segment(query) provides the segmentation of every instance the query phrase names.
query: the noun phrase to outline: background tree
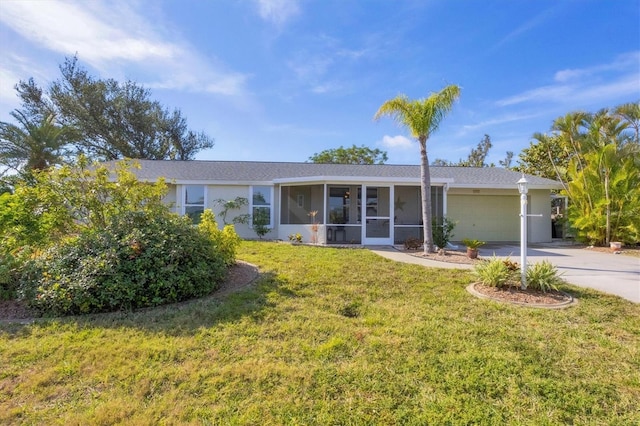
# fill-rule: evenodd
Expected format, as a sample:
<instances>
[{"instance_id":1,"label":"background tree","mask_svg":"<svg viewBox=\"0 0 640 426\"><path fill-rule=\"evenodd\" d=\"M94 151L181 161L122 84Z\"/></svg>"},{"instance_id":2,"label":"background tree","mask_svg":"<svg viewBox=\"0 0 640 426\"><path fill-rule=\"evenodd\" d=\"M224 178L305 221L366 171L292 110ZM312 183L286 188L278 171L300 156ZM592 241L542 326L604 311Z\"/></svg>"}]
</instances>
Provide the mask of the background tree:
<instances>
[{"instance_id":1,"label":"background tree","mask_svg":"<svg viewBox=\"0 0 640 426\"><path fill-rule=\"evenodd\" d=\"M68 144L75 140L76 132L71 128L57 125L53 113L45 116L37 116L28 117L26 113L19 110L15 110L9 114L16 120L18 124L0 122L0 165L7 170L11 170L20 174L25 174L34 170L44 170L63 161Z\"/></svg>"},{"instance_id":2,"label":"background tree","mask_svg":"<svg viewBox=\"0 0 640 426\"><path fill-rule=\"evenodd\" d=\"M485 134L483 138L476 147L472 149L466 160L461 159L457 162L453 162L438 158L433 161L431 165L436 166L476 167L495 167L495 163L486 163L486 159L490 150L493 146L489 135ZM510 150L506 154L505 160L499 161L500 165L506 168L510 168L511 162L514 154Z\"/></svg>"},{"instance_id":3,"label":"background tree","mask_svg":"<svg viewBox=\"0 0 640 426\"><path fill-rule=\"evenodd\" d=\"M46 92L36 85L33 79L19 82L16 88L23 104L23 109L33 116L47 116L53 112L61 125L76 129L81 136L75 144L76 150L98 160L111 160L123 158L190 160L199 150L213 147L213 140L203 133L193 132L187 128L186 120L178 110L169 111L156 101L150 100L151 92L131 80L121 83L112 79L96 79L78 65L77 58L73 57L60 66L62 78L53 82Z\"/></svg>"},{"instance_id":4,"label":"background tree","mask_svg":"<svg viewBox=\"0 0 640 426\"><path fill-rule=\"evenodd\" d=\"M462 162L460 165L468 167L488 167L489 165L485 163L486 158L488 153L492 146L492 143L489 135L485 134L482 140L478 144L476 148L472 149L466 161Z\"/></svg>"},{"instance_id":5,"label":"background tree","mask_svg":"<svg viewBox=\"0 0 640 426\"><path fill-rule=\"evenodd\" d=\"M529 147L523 149L519 156L518 166L513 169L521 172L560 181L565 185L568 180L567 173L567 169L570 157L570 151L565 145L562 138L556 134L551 134L535 133L532 137Z\"/></svg>"},{"instance_id":6,"label":"background tree","mask_svg":"<svg viewBox=\"0 0 640 426\"><path fill-rule=\"evenodd\" d=\"M324 150L319 153L314 153L308 160L314 163L331 164L359 164L363 165L372 164L384 164L388 159L387 152L377 149L372 149L363 145L358 148L355 144L349 148L340 147L335 149Z\"/></svg>"},{"instance_id":7,"label":"background tree","mask_svg":"<svg viewBox=\"0 0 640 426\"><path fill-rule=\"evenodd\" d=\"M549 134L536 133L530 146L521 153L518 170L558 180L563 184L563 192L569 199L569 218L578 239L594 244L607 244L611 241L637 242L640 238L640 147L635 130L634 112L639 106L635 104L626 104L612 111L603 109L595 113L575 112L567 114L555 120Z\"/></svg>"},{"instance_id":8,"label":"background tree","mask_svg":"<svg viewBox=\"0 0 640 426\"><path fill-rule=\"evenodd\" d=\"M513 162L514 152L512 151L507 151L506 154L505 159L499 161L500 166L501 166L506 169L510 169L511 168L512 160Z\"/></svg>"},{"instance_id":9,"label":"background tree","mask_svg":"<svg viewBox=\"0 0 640 426\"><path fill-rule=\"evenodd\" d=\"M427 98L416 100L411 100L403 94L384 102L374 116L376 120L383 116L389 116L402 125L408 128L412 136L416 138L420 146L421 168L421 190L424 243L424 253L434 252L431 225L432 220L431 207L431 183L427 147L428 138L437 130L440 124L452 108L454 103L460 97L460 88L456 85L448 85L439 92L433 93Z\"/></svg>"}]
</instances>

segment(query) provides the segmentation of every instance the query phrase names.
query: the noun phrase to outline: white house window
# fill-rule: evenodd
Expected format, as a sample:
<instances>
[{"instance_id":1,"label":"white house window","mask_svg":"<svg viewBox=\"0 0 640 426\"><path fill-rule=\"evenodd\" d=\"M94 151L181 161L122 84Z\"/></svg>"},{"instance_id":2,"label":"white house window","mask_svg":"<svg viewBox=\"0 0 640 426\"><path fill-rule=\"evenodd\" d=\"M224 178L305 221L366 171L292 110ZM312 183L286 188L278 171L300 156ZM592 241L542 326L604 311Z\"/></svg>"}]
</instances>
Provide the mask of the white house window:
<instances>
[{"instance_id":1,"label":"white house window","mask_svg":"<svg viewBox=\"0 0 640 426\"><path fill-rule=\"evenodd\" d=\"M252 189L251 203L252 221L255 224L257 220L264 219L267 223L267 227L273 227L272 208L273 192L273 188L268 186L253 186Z\"/></svg>"},{"instance_id":2,"label":"white house window","mask_svg":"<svg viewBox=\"0 0 640 426\"><path fill-rule=\"evenodd\" d=\"M183 195L184 214L188 215L192 220L194 224L200 223L200 215L204 212L206 200L206 189L204 185L184 185Z\"/></svg>"}]
</instances>

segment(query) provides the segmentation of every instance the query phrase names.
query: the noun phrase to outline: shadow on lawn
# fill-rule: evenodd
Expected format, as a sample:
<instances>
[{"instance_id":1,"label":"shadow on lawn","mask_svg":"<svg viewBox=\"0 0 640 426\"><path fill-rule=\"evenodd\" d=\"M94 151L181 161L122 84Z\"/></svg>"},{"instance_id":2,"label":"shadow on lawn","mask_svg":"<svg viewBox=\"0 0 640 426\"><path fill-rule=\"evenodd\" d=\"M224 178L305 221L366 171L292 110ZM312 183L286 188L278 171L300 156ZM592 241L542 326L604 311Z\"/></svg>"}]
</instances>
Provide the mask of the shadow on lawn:
<instances>
[{"instance_id":1,"label":"shadow on lawn","mask_svg":"<svg viewBox=\"0 0 640 426\"><path fill-rule=\"evenodd\" d=\"M287 297L296 297L295 293L289 287L289 283L284 279L271 272L259 275L251 284L233 292L225 292L221 295L214 293L207 297L158 307L142 309L137 311L96 314L66 318L61 321L77 323L79 327L130 327L152 332L161 332L168 335L193 335L203 328L209 328L223 324L237 322L244 318L249 317L256 321L260 321L266 309L273 305L268 294L274 294Z\"/></svg>"},{"instance_id":2,"label":"shadow on lawn","mask_svg":"<svg viewBox=\"0 0 640 426\"><path fill-rule=\"evenodd\" d=\"M264 314L264 310L272 306L269 295L288 297L297 297L296 292L290 288L290 283L272 272L260 273L249 285L243 286L235 291L217 291L206 297L167 305L133 311L123 311L53 318L38 318L28 323L11 323L3 324L3 331L14 337L28 335L32 326L43 326L54 323L61 325L75 325L79 328L134 328L155 333L161 333L172 336L187 336L195 334L202 329L239 321L244 318L249 317L256 321L260 321Z\"/></svg>"}]
</instances>

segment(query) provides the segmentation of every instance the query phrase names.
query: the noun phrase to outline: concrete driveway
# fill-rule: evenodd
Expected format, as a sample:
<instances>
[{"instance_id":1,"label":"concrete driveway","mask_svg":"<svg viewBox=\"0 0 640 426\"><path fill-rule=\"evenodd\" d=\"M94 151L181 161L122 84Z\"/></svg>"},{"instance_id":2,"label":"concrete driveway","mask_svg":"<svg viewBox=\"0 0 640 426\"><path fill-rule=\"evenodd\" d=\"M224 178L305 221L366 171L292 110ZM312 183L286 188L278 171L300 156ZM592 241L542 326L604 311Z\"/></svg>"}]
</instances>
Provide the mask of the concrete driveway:
<instances>
[{"instance_id":1,"label":"concrete driveway","mask_svg":"<svg viewBox=\"0 0 640 426\"><path fill-rule=\"evenodd\" d=\"M610 294L616 295L636 303L640 303L640 258L621 254L605 253L567 245L551 243L543 245L529 245L527 252L527 260L528 264L546 260L555 265L562 274L562 278L572 284L601 291ZM470 265L451 264L423 259L406 254L391 247L377 247L372 250L383 256L394 260L434 267L472 268ZM480 248L480 257L490 257L494 254L502 258L510 257L514 262L519 262L520 254L519 244L489 244Z\"/></svg>"}]
</instances>

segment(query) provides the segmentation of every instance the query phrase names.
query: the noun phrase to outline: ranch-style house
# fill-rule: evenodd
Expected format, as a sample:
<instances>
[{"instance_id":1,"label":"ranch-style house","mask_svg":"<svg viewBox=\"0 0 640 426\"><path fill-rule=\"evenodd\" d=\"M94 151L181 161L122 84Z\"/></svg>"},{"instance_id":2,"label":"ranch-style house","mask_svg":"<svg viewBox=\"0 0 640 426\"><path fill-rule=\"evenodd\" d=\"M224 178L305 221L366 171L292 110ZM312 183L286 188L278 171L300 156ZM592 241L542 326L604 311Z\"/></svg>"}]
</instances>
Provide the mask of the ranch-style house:
<instances>
[{"instance_id":1,"label":"ranch-style house","mask_svg":"<svg viewBox=\"0 0 640 426\"><path fill-rule=\"evenodd\" d=\"M267 218L269 231L264 238L287 240L289 235L300 233L304 242L314 241L320 244L343 244L376 245L402 244L409 237L422 238L422 224L419 165L353 165L277 162L217 161L172 161L138 160L141 168L132 170L141 181L154 181L163 176L170 188L166 200L180 214L187 214L197 219L204 209L212 209L220 221L221 200L247 199L247 204L240 209L228 211L227 221L242 214ZM440 167L431 166L432 213L434 217L446 217L456 223L453 240L477 239L489 242L511 242L519 240L520 224L520 197L516 184L522 175L517 172L499 168ZM526 174L529 185L527 209L530 215L541 215L528 221L529 241L533 243L552 241L550 190L560 189L559 182ZM236 225L237 233L244 238L257 238L249 223Z\"/></svg>"}]
</instances>

